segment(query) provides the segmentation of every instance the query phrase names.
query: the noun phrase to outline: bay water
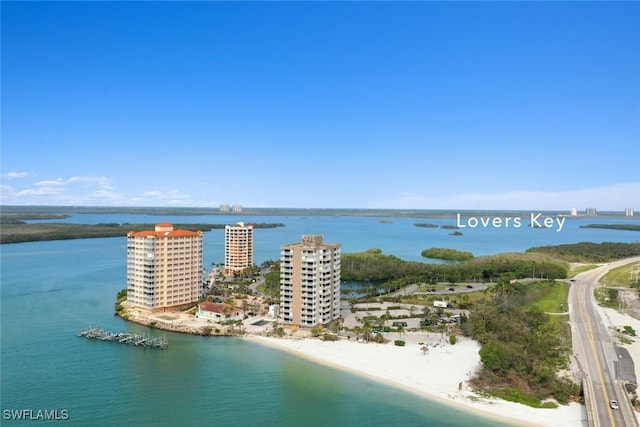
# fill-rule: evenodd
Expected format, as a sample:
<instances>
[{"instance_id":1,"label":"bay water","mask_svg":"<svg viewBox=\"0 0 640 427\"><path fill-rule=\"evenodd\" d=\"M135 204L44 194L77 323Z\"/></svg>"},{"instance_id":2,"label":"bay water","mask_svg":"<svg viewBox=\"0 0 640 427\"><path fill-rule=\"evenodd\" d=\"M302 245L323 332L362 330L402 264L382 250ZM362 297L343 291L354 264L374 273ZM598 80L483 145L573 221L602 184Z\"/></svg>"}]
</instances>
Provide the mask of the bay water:
<instances>
[{"instance_id":1,"label":"bay water","mask_svg":"<svg viewBox=\"0 0 640 427\"><path fill-rule=\"evenodd\" d=\"M493 426L497 423L349 373L321 366L282 351L240 339L191 336L162 332L126 322L113 315L115 294L126 285L126 237L118 238L83 239L1 245L0 250L0 355L0 389L1 425L22 425L36 421L9 419L11 411L30 410L35 417L38 410L68 414L65 421L37 421L76 426L383 426ZM521 228L464 230L463 236L449 236L449 230L416 227L412 224L426 221L404 218L386 218L391 222L380 223L381 218L359 217L242 217L238 215L179 217L110 214L106 215L75 215L67 221L81 223L189 223L282 222L286 227L255 230L256 263L279 257L280 245L300 241L302 234L324 234L325 241L342 243L344 252L355 252L374 247L407 260L424 260L419 252L433 246L468 250L477 255L522 250L532 246L583 241L638 241L638 232L578 228L582 220L570 220L561 233L548 229ZM166 336L170 345L163 351L76 338L77 331L90 326L111 330ZM223 230L213 230L204 234L204 267L223 261Z\"/></svg>"}]
</instances>

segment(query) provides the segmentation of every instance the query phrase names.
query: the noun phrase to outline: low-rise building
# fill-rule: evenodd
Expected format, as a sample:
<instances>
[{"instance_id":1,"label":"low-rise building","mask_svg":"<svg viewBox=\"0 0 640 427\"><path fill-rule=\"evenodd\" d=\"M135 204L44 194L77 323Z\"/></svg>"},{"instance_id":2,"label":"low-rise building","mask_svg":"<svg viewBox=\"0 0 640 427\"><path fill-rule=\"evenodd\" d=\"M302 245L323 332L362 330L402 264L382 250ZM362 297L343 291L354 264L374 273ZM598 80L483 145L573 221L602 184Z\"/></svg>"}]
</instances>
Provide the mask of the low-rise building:
<instances>
[{"instance_id":1,"label":"low-rise building","mask_svg":"<svg viewBox=\"0 0 640 427\"><path fill-rule=\"evenodd\" d=\"M230 321L243 320L243 314L238 308L227 305L229 304L211 302L207 301L199 304L196 313L196 318L212 320L219 323Z\"/></svg>"}]
</instances>

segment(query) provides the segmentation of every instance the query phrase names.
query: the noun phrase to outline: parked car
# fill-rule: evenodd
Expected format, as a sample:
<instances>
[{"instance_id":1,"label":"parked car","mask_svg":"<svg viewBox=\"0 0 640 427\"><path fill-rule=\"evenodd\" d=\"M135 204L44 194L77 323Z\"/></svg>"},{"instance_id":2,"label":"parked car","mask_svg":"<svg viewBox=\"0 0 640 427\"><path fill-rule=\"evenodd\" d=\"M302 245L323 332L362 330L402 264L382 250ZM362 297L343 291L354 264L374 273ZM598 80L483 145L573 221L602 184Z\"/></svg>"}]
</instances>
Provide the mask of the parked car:
<instances>
[{"instance_id":1,"label":"parked car","mask_svg":"<svg viewBox=\"0 0 640 427\"><path fill-rule=\"evenodd\" d=\"M468 285L466 286L468 289L472 289L474 287L472 285Z\"/></svg>"},{"instance_id":2,"label":"parked car","mask_svg":"<svg viewBox=\"0 0 640 427\"><path fill-rule=\"evenodd\" d=\"M456 290L452 287L448 288L449 291L454 291Z\"/></svg>"}]
</instances>

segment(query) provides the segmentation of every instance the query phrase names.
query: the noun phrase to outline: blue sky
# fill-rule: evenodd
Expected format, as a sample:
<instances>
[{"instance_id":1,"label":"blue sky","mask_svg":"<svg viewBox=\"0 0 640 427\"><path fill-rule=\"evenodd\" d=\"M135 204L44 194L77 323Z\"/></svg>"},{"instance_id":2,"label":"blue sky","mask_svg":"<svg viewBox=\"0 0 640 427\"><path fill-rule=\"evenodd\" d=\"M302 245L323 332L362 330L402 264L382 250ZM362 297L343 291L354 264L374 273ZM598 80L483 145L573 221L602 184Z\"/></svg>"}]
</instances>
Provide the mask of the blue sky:
<instances>
[{"instance_id":1,"label":"blue sky","mask_svg":"<svg viewBox=\"0 0 640 427\"><path fill-rule=\"evenodd\" d=\"M1 2L2 59L1 203L6 205L211 206L238 204L250 207L448 209L583 209L592 205L601 210L640 209L640 3L634 2Z\"/></svg>"}]
</instances>

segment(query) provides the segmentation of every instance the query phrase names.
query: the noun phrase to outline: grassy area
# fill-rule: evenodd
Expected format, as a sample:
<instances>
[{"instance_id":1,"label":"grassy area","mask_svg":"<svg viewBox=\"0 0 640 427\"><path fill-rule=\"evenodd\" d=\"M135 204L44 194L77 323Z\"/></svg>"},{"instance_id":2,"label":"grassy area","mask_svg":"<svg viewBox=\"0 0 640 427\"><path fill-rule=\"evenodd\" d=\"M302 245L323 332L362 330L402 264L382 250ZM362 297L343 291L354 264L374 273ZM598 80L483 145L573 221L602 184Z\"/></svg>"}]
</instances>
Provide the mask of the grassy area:
<instances>
[{"instance_id":1,"label":"grassy area","mask_svg":"<svg viewBox=\"0 0 640 427\"><path fill-rule=\"evenodd\" d=\"M640 287L640 267L639 263L631 263L611 270L600 280L604 285L610 287Z\"/></svg>"},{"instance_id":2,"label":"grassy area","mask_svg":"<svg viewBox=\"0 0 640 427\"><path fill-rule=\"evenodd\" d=\"M536 301L532 304L544 312L551 313L563 313L567 311L567 299L570 285L568 283L560 282L540 282L530 285L536 294Z\"/></svg>"},{"instance_id":3,"label":"grassy area","mask_svg":"<svg viewBox=\"0 0 640 427\"><path fill-rule=\"evenodd\" d=\"M618 298L618 289L606 288L602 287L594 289L594 295L599 304L604 307L617 309L620 305Z\"/></svg>"},{"instance_id":4,"label":"grassy area","mask_svg":"<svg viewBox=\"0 0 640 427\"><path fill-rule=\"evenodd\" d=\"M568 278L571 278L576 276L576 275L593 269L599 267L598 265L594 264L589 264L585 265L581 265L570 269L568 273Z\"/></svg>"}]
</instances>

